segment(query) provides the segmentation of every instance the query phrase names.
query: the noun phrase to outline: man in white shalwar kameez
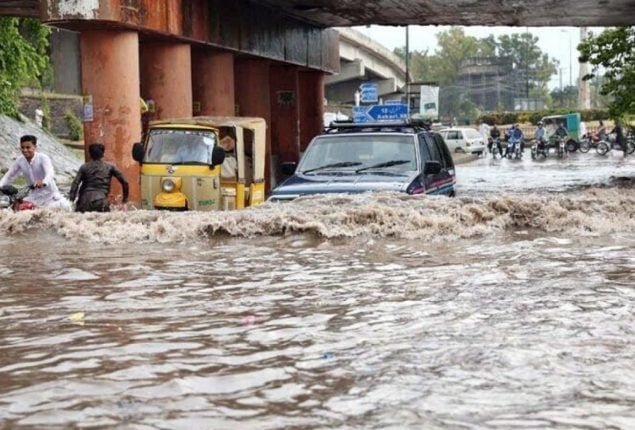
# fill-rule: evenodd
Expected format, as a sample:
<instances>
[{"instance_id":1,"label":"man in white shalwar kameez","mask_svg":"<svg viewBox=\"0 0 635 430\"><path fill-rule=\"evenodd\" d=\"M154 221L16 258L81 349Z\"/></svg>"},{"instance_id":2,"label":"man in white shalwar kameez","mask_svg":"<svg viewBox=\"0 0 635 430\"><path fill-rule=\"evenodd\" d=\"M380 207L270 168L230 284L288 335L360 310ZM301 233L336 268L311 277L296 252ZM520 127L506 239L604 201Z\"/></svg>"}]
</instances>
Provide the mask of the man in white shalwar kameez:
<instances>
[{"instance_id":1,"label":"man in white shalwar kameez","mask_svg":"<svg viewBox=\"0 0 635 430\"><path fill-rule=\"evenodd\" d=\"M45 154L37 152L37 137L30 135L23 135L20 140L20 147L22 155L18 157L0 181L0 187L11 184L15 178L21 175L26 179L27 184L34 187L34 188L25 199L39 208L58 209L71 210L71 203L61 195L54 179L54 169L50 158Z\"/></svg>"},{"instance_id":2,"label":"man in white shalwar kameez","mask_svg":"<svg viewBox=\"0 0 635 430\"><path fill-rule=\"evenodd\" d=\"M479 132L483 139L483 144L486 145L488 144L490 136L490 127L486 122L482 122L479 129Z\"/></svg>"}]
</instances>

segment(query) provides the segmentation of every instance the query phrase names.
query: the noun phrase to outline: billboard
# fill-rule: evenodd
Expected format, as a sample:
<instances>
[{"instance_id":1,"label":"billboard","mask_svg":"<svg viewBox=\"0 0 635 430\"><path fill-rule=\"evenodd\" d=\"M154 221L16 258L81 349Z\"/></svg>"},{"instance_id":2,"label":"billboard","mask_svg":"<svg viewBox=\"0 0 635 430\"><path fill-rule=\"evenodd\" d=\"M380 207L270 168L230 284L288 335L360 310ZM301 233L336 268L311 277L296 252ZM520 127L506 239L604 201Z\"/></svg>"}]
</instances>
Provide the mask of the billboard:
<instances>
[{"instance_id":1,"label":"billboard","mask_svg":"<svg viewBox=\"0 0 635 430\"><path fill-rule=\"evenodd\" d=\"M439 86L424 85L420 85L420 115L425 118L437 119L439 116Z\"/></svg>"}]
</instances>

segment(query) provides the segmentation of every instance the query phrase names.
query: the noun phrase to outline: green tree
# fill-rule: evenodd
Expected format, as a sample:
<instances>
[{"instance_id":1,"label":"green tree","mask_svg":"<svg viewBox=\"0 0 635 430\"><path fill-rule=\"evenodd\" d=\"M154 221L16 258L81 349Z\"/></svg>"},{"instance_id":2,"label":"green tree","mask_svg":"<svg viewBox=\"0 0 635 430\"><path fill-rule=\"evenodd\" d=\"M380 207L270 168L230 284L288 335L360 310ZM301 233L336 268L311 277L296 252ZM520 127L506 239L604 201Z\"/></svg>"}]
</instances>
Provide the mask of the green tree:
<instances>
[{"instance_id":1,"label":"green tree","mask_svg":"<svg viewBox=\"0 0 635 430\"><path fill-rule=\"evenodd\" d=\"M20 90L23 86L40 86L40 77L49 65L48 49L50 29L33 19L22 19L10 17L0 17L0 112L17 118L17 97Z\"/></svg>"},{"instance_id":2,"label":"green tree","mask_svg":"<svg viewBox=\"0 0 635 430\"><path fill-rule=\"evenodd\" d=\"M548 82L557 69L558 62L551 58L538 47L538 38L526 33L520 33L501 36L497 39L492 35L479 39L465 34L461 27L453 27L448 30L437 34L438 48L434 53L415 51L410 53L410 71L414 81L428 81L437 82L440 86L440 107L442 115L460 118L472 117L476 111L474 103L468 103L469 97L461 81L461 73L467 61L476 57L487 57L502 65L502 74L507 77L501 83L505 91L511 91L515 97L526 97L543 100L547 104L550 100ZM395 53L405 59L405 49L396 49ZM501 99L500 106L505 103Z\"/></svg>"},{"instance_id":3,"label":"green tree","mask_svg":"<svg viewBox=\"0 0 635 430\"><path fill-rule=\"evenodd\" d=\"M577 86L567 86L562 89L558 88L551 91L550 95L552 100L551 108L560 108L575 109L577 105L578 101L578 90Z\"/></svg>"},{"instance_id":4,"label":"green tree","mask_svg":"<svg viewBox=\"0 0 635 430\"><path fill-rule=\"evenodd\" d=\"M509 74L514 74L517 78L518 90L518 95L531 98L542 98L544 101L548 96L548 83L550 79L557 71L558 62L554 59L550 58L548 54L542 52L538 45L538 37L535 37L530 34L525 32L499 36L497 53L499 57L508 59L505 72Z\"/></svg>"},{"instance_id":5,"label":"green tree","mask_svg":"<svg viewBox=\"0 0 635 430\"><path fill-rule=\"evenodd\" d=\"M626 114L635 112L635 28L631 27L609 28L596 36L592 34L578 46L581 62L587 62L595 66L595 72L587 75L583 79L588 80L593 79L598 70L604 70L600 93L605 96L610 96L609 113L615 119L621 118Z\"/></svg>"}]
</instances>

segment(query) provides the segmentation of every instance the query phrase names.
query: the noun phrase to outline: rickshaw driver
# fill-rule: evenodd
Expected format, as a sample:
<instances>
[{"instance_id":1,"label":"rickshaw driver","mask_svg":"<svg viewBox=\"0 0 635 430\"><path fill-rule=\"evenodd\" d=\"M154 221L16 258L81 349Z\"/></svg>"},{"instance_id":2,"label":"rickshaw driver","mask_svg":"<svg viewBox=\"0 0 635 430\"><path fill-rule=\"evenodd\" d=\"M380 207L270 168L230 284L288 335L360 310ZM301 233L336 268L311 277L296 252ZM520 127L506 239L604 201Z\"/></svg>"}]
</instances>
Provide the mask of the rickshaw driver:
<instances>
[{"instance_id":1,"label":"rickshaw driver","mask_svg":"<svg viewBox=\"0 0 635 430\"><path fill-rule=\"evenodd\" d=\"M235 154L235 138L232 131L221 132L221 137L218 145L225 150L225 158L221 166L221 177L235 180L237 177L237 162Z\"/></svg>"},{"instance_id":2,"label":"rickshaw driver","mask_svg":"<svg viewBox=\"0 0 635 430\"><path fill-rule=\"evenodd\" d=\"M207 148L199 136L189 136L186 142L178 148L174 161L176 163L183 163L194 162L207 164L209 161L209 153Z\"/></svg>"}]
</instances>

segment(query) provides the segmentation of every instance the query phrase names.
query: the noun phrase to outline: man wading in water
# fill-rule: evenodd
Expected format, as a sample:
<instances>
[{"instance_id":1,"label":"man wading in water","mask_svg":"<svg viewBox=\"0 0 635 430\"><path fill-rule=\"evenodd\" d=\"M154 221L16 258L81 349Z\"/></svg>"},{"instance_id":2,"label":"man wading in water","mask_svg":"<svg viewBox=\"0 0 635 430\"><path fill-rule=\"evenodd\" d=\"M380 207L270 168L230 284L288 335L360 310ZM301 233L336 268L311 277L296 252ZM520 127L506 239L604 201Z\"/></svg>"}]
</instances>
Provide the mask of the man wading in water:
<instances>
[{"instance_id":1,"label":"man wading in water","mask_svg":"<svg viewBox=\"0 0 635 430\"><path fill-rule=\"evenodd\" d=\"M107 197L110 190L110 185L113 175L120 182L123 192L123 198L122 203L127 203L129 191L129 186L127 181L121 172L113 165L103 161L105 149L103 144L94 143L89 146L88 150L91 160L81 166L72 184L69 197L71 201L74 201L79 187L79 197L76 204L76 212L110 212L110 205Z\"/></svg>"}]
</instances>

